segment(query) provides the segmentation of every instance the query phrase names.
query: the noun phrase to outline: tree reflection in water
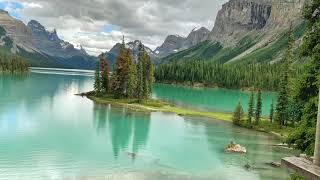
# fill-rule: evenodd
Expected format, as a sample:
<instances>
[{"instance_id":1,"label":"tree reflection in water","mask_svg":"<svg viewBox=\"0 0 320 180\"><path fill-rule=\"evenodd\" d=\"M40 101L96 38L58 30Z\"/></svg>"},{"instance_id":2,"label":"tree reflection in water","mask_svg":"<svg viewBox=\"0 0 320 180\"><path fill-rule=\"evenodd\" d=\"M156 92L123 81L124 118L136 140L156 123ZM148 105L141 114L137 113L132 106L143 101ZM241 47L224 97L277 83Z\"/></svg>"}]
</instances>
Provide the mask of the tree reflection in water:
<instances>
[{"instance_id":1,"label":"tree reflection in water","mask_svg":"<svg viewBox=\"0 0 320 180\"><path fill-rule=\"evenodd\" d=\"M148 138L151 117L151 113L144 113L131 110L124 107L113 107L113 105L103 105L94 103L94 125L96 129L98 134L102 133L104 131L108 131L110 138L115 159L117 159L120 153L128 154L133 160L139 156L139 151L146 145Z\"/></svg>"}]
</instances>

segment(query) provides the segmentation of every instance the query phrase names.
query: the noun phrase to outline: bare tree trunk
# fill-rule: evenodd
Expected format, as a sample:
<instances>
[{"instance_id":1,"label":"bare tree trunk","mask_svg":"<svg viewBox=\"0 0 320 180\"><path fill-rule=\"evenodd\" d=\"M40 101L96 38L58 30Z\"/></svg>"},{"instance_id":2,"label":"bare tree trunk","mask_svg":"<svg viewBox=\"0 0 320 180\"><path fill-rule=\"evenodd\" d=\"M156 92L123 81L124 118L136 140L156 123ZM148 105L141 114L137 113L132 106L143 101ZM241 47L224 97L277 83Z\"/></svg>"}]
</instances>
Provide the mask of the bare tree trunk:
<instances>
[{"instance_id":1,"label":"bare tree trunk","mask_svg":"<svg viewBox=\"0 0 320 180\"><path fill-rule=\"evenodd\" d=\"M314 163L315 165L320 166L320 88L319 90L319 94L318 111L317 119L316 134L315 146L314 157Z\"/></svg>"}]
</instances>

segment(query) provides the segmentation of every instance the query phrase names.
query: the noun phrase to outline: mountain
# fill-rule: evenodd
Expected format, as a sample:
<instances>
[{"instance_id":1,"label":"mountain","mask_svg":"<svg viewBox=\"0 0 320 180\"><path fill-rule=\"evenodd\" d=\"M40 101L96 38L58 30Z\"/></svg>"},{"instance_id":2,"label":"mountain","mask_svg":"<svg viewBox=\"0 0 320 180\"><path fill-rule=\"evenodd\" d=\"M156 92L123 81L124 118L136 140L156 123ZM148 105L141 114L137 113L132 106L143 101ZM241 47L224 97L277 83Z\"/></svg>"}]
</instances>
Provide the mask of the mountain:
<instances>
[{"instance_id":1,"label":"mountain","mask_svg":"<svg viewBox=\"0 0 320 180\"><path fill-rule=\"evenodd\" d=\"M296 45L299 45L306 29L306 24L302 18L302 12L307 0L231 0L222 6L216 17L215 24L207 39L201 43L188 49L170 55L158 61L162 63L174 60L181 61L195 59L203 59L222 63L259 62L267 62L279 60L287 44L287 38L286 33L292 24L295 33Z\"/></svg>"},{"instance_id":2,"label":"mountain","mask_svg":"<svg viewBox=\"0 0 320 180\"><path fill-rule=\"evenodd\" d=\"M178 35L171 35L167 36L167 37L162 45L156 48L154 52L158 57L162 58L174 53L176 53L182 50L184 50L196 45L204 41L208 38L210 31L204 27L200 27L202 28L192 30L192 32L186 37L182 37Z\"/></svg>"},{"instance_id":3,"label":"mountain","mask_svg":"<svg viewBox=\"0 0 320 180\"><path fill-rule=\"evenodd\" d=\"M10 51L12 53L20 55L26 57L29 61L32 66L53 67L68 68L91 69L95 67L96 62L96 58L88 55L83 49L77 49L71 44L60 39L57 34L56 29L51 32L46 30L46 28L38 22L32 19L26 26L23 22L12 17L5 10L0 10L0 26L3 30L0 40L1 40L0 44L2 49ZM6 42L2 41L6 38Z\"/></svg>"},{"instance_id":4,"label":"mountain","mask_svg":"<svg viewBox=\"0 0 320 180\"><path fill-rule=\"evenodd\" d=\"M121 45L121 43L118 43L112 47L109 52L106 52L106 57L110 62L112 66L115 62L117 58L120 51ZM133 58L136 60L138 59L139 49L139 44L142 42L138 40L134 40L136 41L126 43L126 48L131 49L133 54ZM146 52L148 53L151 58L151 59L155 59L157 56L151 49L146 46L144 46Z\"/></svg>"}]
</instances>

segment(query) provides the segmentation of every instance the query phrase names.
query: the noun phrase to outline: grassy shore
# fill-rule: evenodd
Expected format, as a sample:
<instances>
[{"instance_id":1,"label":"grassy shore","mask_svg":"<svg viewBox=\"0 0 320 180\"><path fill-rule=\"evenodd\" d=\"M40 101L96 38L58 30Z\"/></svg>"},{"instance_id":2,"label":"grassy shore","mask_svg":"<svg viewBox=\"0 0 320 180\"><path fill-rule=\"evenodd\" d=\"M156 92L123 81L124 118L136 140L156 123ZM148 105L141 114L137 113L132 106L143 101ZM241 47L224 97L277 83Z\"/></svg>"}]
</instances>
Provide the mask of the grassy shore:
<instances>
[{"instance_id":1,"label":"grassy shore","mask_svg":"<svg viewBox=\"0 0 320 180\"><path fill-rule=\"evenodd\" d=\"M179 107L169 103L163 101L152 99L140 101L136 99L116 99L111 96L96 97L96 96L84 93L79 95L85 96L95 102L102 104L114 104L128 107L135 110L146 111L157 111L170 112L175 113L181 116L197 116L211 118L211 119L227 121L232 123L232 114L230 113L213 112L207 111L194 110L182 107ZM279 126L275 123L270 123L267 118L262 118L260 125L253 125L252 129L263 132L270 133L280 138L284 138L287 137L292 128L288 127L279 128Z\"/></svg>"}]
</instances>

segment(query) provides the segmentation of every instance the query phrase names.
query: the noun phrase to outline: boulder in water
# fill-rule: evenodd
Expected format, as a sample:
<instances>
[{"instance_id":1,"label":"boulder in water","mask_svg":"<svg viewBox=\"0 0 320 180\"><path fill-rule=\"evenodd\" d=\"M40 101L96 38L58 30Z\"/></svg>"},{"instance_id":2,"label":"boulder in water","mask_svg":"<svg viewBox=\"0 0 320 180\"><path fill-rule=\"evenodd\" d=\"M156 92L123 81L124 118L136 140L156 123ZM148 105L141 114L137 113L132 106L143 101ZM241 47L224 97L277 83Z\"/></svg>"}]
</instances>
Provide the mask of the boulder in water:
<instances>
[{"instance_id":1,"label":"boulder in water","mask_svg":"<svg viewBox=\"0 0 320 180\"><path fill-rule=\"evenodd\" d=\"M245 153L247 152L245 147L240 146L242 145L237 144L232 141L231 142L225 149L225 152L230 153Z\"/></svg>"}]
</instances>

